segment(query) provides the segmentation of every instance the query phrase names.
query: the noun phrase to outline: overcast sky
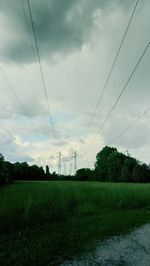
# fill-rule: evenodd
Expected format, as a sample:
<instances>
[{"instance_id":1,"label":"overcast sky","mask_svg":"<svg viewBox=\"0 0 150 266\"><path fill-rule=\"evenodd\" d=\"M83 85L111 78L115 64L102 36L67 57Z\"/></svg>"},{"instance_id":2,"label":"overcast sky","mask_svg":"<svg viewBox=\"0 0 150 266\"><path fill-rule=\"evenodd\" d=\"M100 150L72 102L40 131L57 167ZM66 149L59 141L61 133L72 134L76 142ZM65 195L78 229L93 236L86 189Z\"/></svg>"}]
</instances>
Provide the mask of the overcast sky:
<instances>
[{"instance_id":1,"label":"overcast sky","mask_svg":"<svg viewBox=\"0 0 150 266\"><path fill-rule=\"evenodd\" d=\"M55 141L52 133L48 109L42 85L28 9L27 0L0 0L0 152L4 155L6 160L14 161L27 161L32 164L49 165L51 171L57 170L58 158L58 151L62 152L63 156L62 169L66 163L67 173L72 161L72 153L77 150L78 156L78 167L93 167L97 152L107 145L128 126L135 121L138 116L150 106L150 47L147 51L137 70L101 133L97 137L91 147L89 145L100 127L129 77L134 67L150 39L150 0L141 0L139 3L104 96L97 113L89 127L89 121L105 83L113 61L128 23L136 1L128 0L30 0L32 12L47 92L56 137ZM124 152L128 150L131 155L144 162L149 163L150 155L150 111L129 131L112 145ZM88 150L85 157L81 156ZM14 92L18 98L20 104L16 99Z\"/></svg>"}]
</instances>

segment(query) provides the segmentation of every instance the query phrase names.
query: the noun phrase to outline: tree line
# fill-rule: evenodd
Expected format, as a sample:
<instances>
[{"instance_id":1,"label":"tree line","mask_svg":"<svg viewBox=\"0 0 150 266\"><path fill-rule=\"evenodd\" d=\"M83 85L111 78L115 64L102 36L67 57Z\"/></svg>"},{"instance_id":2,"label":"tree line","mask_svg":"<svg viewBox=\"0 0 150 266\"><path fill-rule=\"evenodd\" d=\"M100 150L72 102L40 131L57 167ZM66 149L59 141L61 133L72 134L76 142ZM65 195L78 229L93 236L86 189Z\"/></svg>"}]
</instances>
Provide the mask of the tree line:
<instances>
[{"instance_id":1,"label":"tree line","mask_svg":"<svg viewBox=\"0 0 150 266\"><path fill-rule=\"evenodd\" d=\"M93 180L107 182L137 182L146 183L150 182L150 168L147 164L139 162L139 161L132 157L128 154L126 155L120 152L118 152L116 148L106 146L97 154L96 159L95 168L93 171L89 169L79 169L76 174L78 181L79 179L88 180Z\"/></svg>"},{"instance_id":2,"label":"tree line","mask_svg":"<svg viewBox=\"0 0 150 266\"><path fill-rule=\"evenodd\" d=\"M26 162L19 162L13 163L4 160L4 157L1 153L0 155L0 185L12 183L14 181L41 181L60 180L64 180L66 179L71 180L72 176L62 176L64 175L59 176L56 172L50 173L48 164L44 172L44 168L36 165L30 165Z\"/></svg>"},{"instance_id":3,"label":"tree line","mask_svg":"<svg viewBox=\"0 0 150 266\"><path fill-rule=\"evenodd\" d=\"M26 162L19 163L21 162L12 163L4 160L4 156L0 153L0 184L10 183L17 180L25 180L29 181L31 180L35 181L54 180L63 180L86 181L91 181L114 182L137 182L146 183L150 182L150 167L144 163L140 163L139 161L132 157L128 154L126 155L122 153L118 152L116 148L106 146L97 154L96 159L95 165L94 169L84 168L77 170L76 175L74 176L69 176L59 175L54 172L50 173L48 165L45 172L42 166L41 167L34 165L31 166Z\"/></svg>"}]
</instances>

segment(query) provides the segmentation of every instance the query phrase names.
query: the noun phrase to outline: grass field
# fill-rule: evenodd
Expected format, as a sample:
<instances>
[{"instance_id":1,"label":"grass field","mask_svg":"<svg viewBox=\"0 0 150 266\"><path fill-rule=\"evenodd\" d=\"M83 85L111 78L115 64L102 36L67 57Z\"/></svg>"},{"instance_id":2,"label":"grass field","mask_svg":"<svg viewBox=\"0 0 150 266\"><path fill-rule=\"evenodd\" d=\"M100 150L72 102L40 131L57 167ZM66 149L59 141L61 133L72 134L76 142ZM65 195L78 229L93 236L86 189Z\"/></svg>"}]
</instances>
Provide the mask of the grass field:
<instances>
[{"instance_id":1,"label":"grass field","mask_svg":"<svg viewBox=\"0 0 150 266\"><path fill-rule=\"evenodd\" d=\"M0 188L0 266L15 265L19 266L28 265L59 265L64 259L68 259L94 248L96 241L116 234L125 233L131 230L135 227L150 222L150 185L146 184L124 184L106 183L88 182L84 183L80 182L19 182L7 187Z\"/></svg>"}]
</instances>

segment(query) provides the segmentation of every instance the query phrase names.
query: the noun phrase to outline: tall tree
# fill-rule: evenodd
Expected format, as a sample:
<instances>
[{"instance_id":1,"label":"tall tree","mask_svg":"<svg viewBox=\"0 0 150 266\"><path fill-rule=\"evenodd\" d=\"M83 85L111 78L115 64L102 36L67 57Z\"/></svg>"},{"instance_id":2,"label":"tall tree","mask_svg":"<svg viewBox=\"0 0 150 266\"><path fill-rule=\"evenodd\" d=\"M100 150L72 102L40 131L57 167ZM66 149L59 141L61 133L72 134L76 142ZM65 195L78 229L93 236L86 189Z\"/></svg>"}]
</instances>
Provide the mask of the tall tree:
<instances>
[{"instance_id":1,"label":"tall tree","mask_svg":"<svg viewBox=\"0 0 150 266\"><path fill-rule=\"evenodd\" d=\"M49 166L47 164L46 167L46 175L48 179L50 176Z\"/></svg>"},{"instance_id":2,"label":"tall tree","mask_svg":"<svg viewBox=\"0 0 150 266\"><path fill-rule=\"evenodd\" d=\"M126 181L124 182L131 181L132 181L132 176L133 170L136 166L138 164L137 160L131 157L127 157L125 161L124 162L123 167L122 165L121 178L120 176L121 181Z\"/></svg>"},{"instance_id":3,"label":"tall tree","mask_svg":"<svg viewBox=\"0 0 150 266\"><path fill-rule=\"evenodd\" d=\"M108 166L109 162L108 161L111 154L117 151L117 149L115 148L109 147L107 146L103 148L102 151L99 152L96 157L95 169L97 177L98 180L105 181L108 177Z\"/></svg>"},{"instance_id":4,"label":"tall tree","mask_svg":"<svg viewBox=\"0 0 150 266\"><path fill-rule=\"evenodd\" d=\"M108 163L108 179L111 181L116 181L114 182L120 181L121 173L124 162L126 158L126 156L124 154L120 153L116 150L117 151L115 151L109 156Z\"/></svg>"}]
</instances>

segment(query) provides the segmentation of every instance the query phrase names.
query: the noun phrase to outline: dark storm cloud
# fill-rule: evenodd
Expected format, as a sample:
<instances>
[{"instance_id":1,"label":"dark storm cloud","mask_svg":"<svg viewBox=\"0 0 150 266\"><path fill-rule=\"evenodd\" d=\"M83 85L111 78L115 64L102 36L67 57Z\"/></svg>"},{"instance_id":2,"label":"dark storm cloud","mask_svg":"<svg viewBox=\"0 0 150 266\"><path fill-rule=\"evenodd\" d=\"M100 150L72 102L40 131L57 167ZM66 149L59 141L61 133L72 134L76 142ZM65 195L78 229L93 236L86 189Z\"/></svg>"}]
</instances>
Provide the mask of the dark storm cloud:
<instances>
[{"instance_id":1,"label":"dark storm cloud","mask_svg":"<svg viewBox=\"0 0 150 266\"><path fill-rule=\"evenodd\" d=\"M48 60L51 56L57 56L65 54L81 48L83 44L88 43L92 36L93 29L96 27L95 22L94 15L97 9L101 9L108 8L110 3L112 9L115 4L120 4L124 6L130 6L131 1L115 0L116 1L104 0L54 0L30 0L37 37L39 44L40 52L44 58ZM9 40L1 49L0 54L1 59L6 60L10 60L18 62L25 62L34 60L32 48L33 40L29 39L25 22L25 18L23 14L22 4L24 5L28 22L28 26L31 30L30 20L26 0L2 0L0 3L1 14L3 14L5 22L8 27L6 31L10 33ZM30 38L32 38L32 32L30 32Z\"/></svg>"}]
</instances>

